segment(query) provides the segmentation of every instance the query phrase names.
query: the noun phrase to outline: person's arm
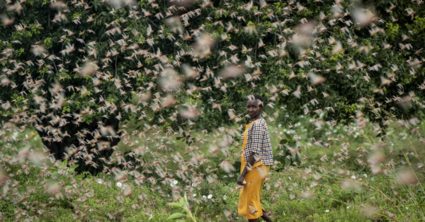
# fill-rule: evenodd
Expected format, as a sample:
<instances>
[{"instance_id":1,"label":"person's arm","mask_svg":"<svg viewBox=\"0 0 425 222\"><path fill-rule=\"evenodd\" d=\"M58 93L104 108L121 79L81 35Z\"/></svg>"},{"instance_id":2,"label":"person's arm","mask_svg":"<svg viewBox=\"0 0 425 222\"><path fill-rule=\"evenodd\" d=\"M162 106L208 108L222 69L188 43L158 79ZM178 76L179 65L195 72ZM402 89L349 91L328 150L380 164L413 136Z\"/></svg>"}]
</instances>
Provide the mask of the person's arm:
<instances>
[{"instance_id":1,"label":"person's arm","mask_svg":"<svg viewBox=\"0 0 425 222\"><path fill-rule=\"evenodd\" d=\"M249 171L251 170L253 165L254 165L256 161L255 160L254 155L250 155L247 161L247 163L242 172L237 181L237 184L243 186L245 183L245 177L248 172Z\"/></svg>"}]
</instances>

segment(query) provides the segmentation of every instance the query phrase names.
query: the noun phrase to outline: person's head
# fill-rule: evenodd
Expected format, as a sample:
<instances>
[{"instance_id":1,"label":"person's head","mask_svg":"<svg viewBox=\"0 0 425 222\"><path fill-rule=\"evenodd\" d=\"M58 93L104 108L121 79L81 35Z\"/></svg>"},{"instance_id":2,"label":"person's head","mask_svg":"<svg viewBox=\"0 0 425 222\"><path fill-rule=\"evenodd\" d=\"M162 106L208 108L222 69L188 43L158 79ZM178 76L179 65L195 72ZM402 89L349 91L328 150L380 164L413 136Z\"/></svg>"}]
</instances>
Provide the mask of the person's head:
<instances>
[{"instance_id":1,"label":"person's head","mask_svg":"<svg viewBox=\"0 0 425 222\"><path fill-rule=\"evenodd\" d=\"M261 114L263 110L264 105L262 100L261 97L260 97L256 95L250 95L249 97L248 95L247 107L247 111L251 119L255 119L259 117Z\"/></svg>"}]
</instances>

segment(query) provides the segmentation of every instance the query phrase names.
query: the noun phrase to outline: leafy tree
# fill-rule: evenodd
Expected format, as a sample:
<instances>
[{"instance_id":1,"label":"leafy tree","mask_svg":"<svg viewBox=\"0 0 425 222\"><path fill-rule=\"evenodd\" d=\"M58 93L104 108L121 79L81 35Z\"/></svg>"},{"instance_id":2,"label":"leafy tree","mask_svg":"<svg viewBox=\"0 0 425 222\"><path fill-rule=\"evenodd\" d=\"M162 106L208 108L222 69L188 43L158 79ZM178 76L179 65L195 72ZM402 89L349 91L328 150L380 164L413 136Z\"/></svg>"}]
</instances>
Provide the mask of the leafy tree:
<instances>
[{"instance_id":1,"label":"leafy tree","mask_svg":"<svg viewBox=\"0 0 425 222\"><path fill-rule=\"evenodd\" d=\"M421 111L424 94L423 44L425 11L421 1L361 1L345 2L289 1L285 2L271 1L139 1L123 0L65 1L29 0L1 3L0 49L1 85L1 123L34 124L46 146L57 159L66 159L79 163L78 171L100 172L120 139L122 121L141 121L139 125L149 127L155 124L183 133L186 126L209 129L234 121L242 121L246 94L255 93L268 98L267 105L293 115L308 115L331 120L348 121L360 113L384 125L385 119L391 116L409 118ZM191 135L183 135L189 142Z\"/></svg>"}]
</instances>

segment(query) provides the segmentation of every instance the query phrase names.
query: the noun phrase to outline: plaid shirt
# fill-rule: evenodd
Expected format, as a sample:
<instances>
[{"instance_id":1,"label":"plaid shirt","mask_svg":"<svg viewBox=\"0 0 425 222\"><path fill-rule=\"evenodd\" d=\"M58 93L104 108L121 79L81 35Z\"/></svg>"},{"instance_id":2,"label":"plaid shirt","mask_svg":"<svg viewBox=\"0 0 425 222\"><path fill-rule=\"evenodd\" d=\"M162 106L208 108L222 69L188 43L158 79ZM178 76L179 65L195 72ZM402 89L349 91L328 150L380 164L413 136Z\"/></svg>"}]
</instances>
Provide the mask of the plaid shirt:
<instances>
[{"instance_id":1,"label":"plaid shirt","mask_svg":"<svg viewBox=\"0 0 425 222\"><path fill-rule=\"evenodd\" d=\"M247 160L250 155L253 154L256 161L261 161L266 165L273 165L273 160L272 149L268 131L267 124L263 118L260 118L255 121L251 127L248 132L248 139L247 144L245 150L245 159Z\"/></svg>"}]
</instances>

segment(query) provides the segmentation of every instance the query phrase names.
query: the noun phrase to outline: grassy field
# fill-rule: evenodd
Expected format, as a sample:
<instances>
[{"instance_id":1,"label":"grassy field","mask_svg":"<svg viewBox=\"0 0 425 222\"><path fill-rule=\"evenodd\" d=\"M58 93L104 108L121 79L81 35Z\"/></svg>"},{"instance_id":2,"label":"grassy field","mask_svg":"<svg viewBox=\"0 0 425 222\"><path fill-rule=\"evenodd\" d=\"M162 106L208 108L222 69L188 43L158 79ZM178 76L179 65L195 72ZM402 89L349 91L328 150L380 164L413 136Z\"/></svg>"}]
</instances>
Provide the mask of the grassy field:
<instances>
[{"instance_id":1,"label":"grassy field","mask_svg":"<svg viewBox=\"0 0 425 222\"><path fill-rule=\"evenodd\" d=\"M5 127L1 133L0 174L0 221L22 221L26 219L38 221L245 221L235 213L239 190L235 183L239 166L240 144L240 127L220 128L213 132L191 132L191 143L187 144L170 132L154 128L148 129L142 132L133 130L133 125L124 125L126 132L113 157L114 166L109 172L95 176L74 174L72 168L66 167L66 163L52 161L46 154L37 133L30 128ZM425 174L425 124L414 120L409 122L391 121L384 137L376 137L376 129L373 124L341 126L325 122L305 120L293 125L269 125L276 162L265 184L263 192L263 201L265 208L270 210L275 221L425 221L425 187L423 183ZM284 138L291 149L298 149L301 155L301 164L297 166L285 166L280 162L284 159L279 141ZM123 155L132 150L132 159Z\"/></svg>"}]
</instances>

